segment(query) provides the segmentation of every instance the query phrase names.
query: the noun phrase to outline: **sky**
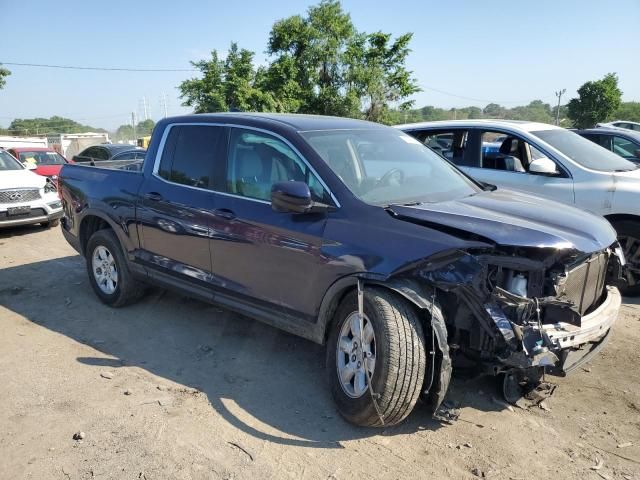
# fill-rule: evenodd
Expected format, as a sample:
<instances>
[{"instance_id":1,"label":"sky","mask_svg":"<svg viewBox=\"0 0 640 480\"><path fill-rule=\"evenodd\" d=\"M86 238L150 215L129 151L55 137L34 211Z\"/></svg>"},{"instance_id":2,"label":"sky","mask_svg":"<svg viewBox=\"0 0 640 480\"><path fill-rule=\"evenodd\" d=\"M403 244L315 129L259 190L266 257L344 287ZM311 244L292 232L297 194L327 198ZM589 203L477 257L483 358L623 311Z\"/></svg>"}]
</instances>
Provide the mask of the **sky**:
<instances>
[{"instance_id":1,"label":"sky","mask_svg":"<svg viewBox=\"0 0 640 480\"><path fill-rule=\"evenodd\" d=\"M386 0L342 0L358 31L382 31L397 35L414 32L408 64L423 91L413 96L417 108L426 105L448 108L473 105L481 107L492 101L510 107L538 99L555 104L555 91L565 88L564 104L585 81L598 79L610 72L617 72L624 101L640 101L640 0L561 0L516 1L512 0ZM224 53L232 40L255 53L258 64L268 61L265 52L269 31L275 20L302 13L318 1L184 1L147 0L95 2L64 0L55 3L37 0L0 0L0 63L11 62L104 67L189 69L189 61L207 58L212 48ZM92 126L112 129L131 120L132 111L141 118L145 98L149 117L156 120L164 115L161 98L166 94L168 115L187 113L191 109L181 106L177 85L196 74L188 72L126 72L48 69L4 65L13 72L0 94L0 126L7 127L13 118L64 116Z\"/></svg>"}]
</instances>

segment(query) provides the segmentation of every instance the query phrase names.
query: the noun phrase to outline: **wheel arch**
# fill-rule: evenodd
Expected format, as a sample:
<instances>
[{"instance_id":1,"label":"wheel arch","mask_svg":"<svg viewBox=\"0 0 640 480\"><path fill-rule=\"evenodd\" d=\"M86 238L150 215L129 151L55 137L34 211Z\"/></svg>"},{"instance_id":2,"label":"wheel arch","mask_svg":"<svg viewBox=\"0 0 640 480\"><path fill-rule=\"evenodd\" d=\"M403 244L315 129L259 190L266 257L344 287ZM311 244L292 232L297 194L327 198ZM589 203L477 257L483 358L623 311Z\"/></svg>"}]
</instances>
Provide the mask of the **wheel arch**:
<instances>
[{"instance_id":1,"label":"wheel arch","mask_svg":"<svg viewBox=\"0 0 640 480\"><path fill-rule=\"evenodd\" d=\"M111 221L101 214L97 212L89 212L82 218L79 229L79 239L81 250L83 255L86 255L86 247L89 240L95 232L104 229L111 229L115 231L117 237L117 231Z\"/></svg>"},{"instance_id":2,"label":"wheel arch","mask_svg":"<svg viewBox=\"0 0 640 480\"><path fill-rule=\"evenodd\" d=\"M640 215L617 213L619 214L608 214L603 217L608 220L612 225L616 222L623 221L631 221L635 222L640 223Z\"/></svg>"}]
</instances>

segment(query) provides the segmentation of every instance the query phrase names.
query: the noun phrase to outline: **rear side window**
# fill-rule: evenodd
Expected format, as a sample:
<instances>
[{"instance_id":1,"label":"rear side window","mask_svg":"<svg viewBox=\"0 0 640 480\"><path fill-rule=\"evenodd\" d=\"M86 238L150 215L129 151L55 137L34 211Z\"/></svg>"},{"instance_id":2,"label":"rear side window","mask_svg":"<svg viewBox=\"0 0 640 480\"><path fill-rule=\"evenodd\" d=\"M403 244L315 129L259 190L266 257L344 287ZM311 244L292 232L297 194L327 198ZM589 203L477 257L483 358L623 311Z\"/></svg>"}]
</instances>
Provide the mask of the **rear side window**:
<instances>
[{"instance_id":1,"label":"rear side window","mask_svg":"<svg viewBox=\"0 0 640 480\"><path fill-rule=\"evenodd\" d=\"M457 165L461 166L465 166L465 152L467 148L468 132L463 130L455 130L451 131L436 131L406 132L415 137L427 146Z\"/></svg>"},{"instance_id":2,"label":"rear side window","mask_svg":"<svg viewBox=\"0 0 640 480\"><path fill-rule=\"evenodd\" d=\"M222 128L215 126L193 125L181 125L172 127L167 137L159 166L158 175L166 180L183 185L202 188L211 188L211 177L215 162L219 153L220 141L222 137Z\"/></svg>"}]
</instances>

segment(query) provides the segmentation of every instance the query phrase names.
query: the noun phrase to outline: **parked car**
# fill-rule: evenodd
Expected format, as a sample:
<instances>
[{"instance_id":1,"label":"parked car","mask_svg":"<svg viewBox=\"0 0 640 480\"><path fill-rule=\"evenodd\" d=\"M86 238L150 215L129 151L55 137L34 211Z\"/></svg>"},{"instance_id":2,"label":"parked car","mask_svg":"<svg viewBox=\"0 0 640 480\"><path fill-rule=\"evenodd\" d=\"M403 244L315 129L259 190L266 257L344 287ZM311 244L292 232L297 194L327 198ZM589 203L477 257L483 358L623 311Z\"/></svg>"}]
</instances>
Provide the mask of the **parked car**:
<instances>
[{"instance_id":1,"label":"parked car","mask_svg":"<svg viewBox=\"0 0 640 480\"><path fill-rule=\"evenodd\" d=\"M126 165L137 160L141 160L145 158L146 150L141 148L129 145L117 144L102 144L89 147L73 157L74 162L84 164L88 164L92 165L101 164L99 166L115 168Z\"/></svg>"},{"instance_id":2,"label":"parked car","mask_svg":"<svg viewBox=\"0 0 640 480\"><path fill-rule=\"evenodd\" d=\"M640 123L631 121L612 121L614 122L598 123L595 127L603 127L605 128L610 127L626 129L636 131L640 131Z\"/></svg>"},{"instance_id":3,"label":"parked car","mask_svg":"<svg viewBox=\"0 0 640 480\"><path fill-rule=\"evenodd\" d=\"M623 294L640 296L640 170L638 166L600 147L571 131L547 124L504 120L460 120L418 123L396 126L428 146L440 136L454 137L451 148L442 152L443 156L479 181L498 186L546 197L582 208L604 216L613 224L629 264L627 286L623 288ZM508 134L497 152L484 153L483 141L498 134Z\"/></svg>"},{"instance_id":4,"label":"parked car","mask_svg":"<svg viewBox=\"0 0 640 480\"><path fill-rule=\"evenodd\" d=\"M576 133L584 137L622 157L637 164L640 163L640 132L629 130L614 128L596 128L592 129L575 130Z\"/></svg>"},{"instance_id":5,"label":"parked car","mask_svg":"<svg viewBox=\"0 0 640 480\"><path fill-rule=\"evenodd\" d=\"M31 172L32 166L24 165L6 151L0 148L0 227L4 227L40 223L47 227L56 226L63 214L61 203L54 182L49 179Z\"/></svg>"},{"instance_id":6,"label":"parked car","mask_svg":"<svg viewBox=\"0 0 640 480\"><path fill-rule=\"evenodd\" d=\"M17 147L6 150L24 164L35 165L34 173L56 180L63 165L69 162L67 159L51 148Z\"/></svg>"},{"instance_id":7,"label":"parked car","mask_svg":"<svg viewBox=\"0 0 640 480\"><path fill-rule=\"evenodd\" d=\"M480 185L413 138L393 128L358 120L302 115L252 114L205 114L164 119L156 125L142 172L73 165L64 166L59 179L65 214L61 230L70 244L84 256L91 286L101 301L117 308L139 299L145 283L164 286L229 308L326 346L326 358L331 389L341 415L357 425L390 425L402 421L413 408L419 396L435 411L447 390L452 369L461 366L504 377L505 392L520 388L521 383L536 384L543 372L563 375L592 357L605 343L622 301L617 287L625 263L613 229L602 217L551 201Z\"/></svg>"}]
</instances>

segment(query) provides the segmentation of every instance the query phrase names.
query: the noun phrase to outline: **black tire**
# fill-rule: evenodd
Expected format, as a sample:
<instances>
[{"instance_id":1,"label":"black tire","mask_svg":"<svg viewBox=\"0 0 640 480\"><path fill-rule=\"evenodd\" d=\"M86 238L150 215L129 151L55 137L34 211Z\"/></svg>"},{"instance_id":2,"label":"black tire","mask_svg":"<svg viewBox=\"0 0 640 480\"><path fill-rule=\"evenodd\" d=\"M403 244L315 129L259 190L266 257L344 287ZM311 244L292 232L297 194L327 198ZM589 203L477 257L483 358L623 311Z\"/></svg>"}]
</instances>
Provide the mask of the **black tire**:
<instances>
[{"instance_id":1,"label":"black tire","mask_svg":"<svg viewBox=\"0 0 640 480\"><path fill-rule=\"evenodd\" d=\"M371 384L373 392L377 395L377 404L382 418L381 422L368 389L360 398L352 398L346 394L338 377L337 358L338 341L343 324L357 309L357 295L355 291L348 294L338 308L327 345L326 362L331 390L339 412L347 421L360 426L387 426L399 423L409 415L419 398L424 379L426 358L423 330L421 322L415 309L407 300L382 288L366 287L364 298L364 314L371 323L375 336L376 357L374 371Z\"/></svg>"},{"instance_id":2,"label":"black tire","mask_svg":"<svg viewBox=\"0 0 640 480\"><path fill-rule=\"evenodd\" d=\"M59 219L56 219L49 221L42 224L44 227L45 228L51 228L56 227L60 224L60 220Z\"/></svg>"},{"instance_id":3,"label":"black tire","mask_svg":"<svg viewBox=\"0 0 640 480\"><path fill-rule=\"evenodd\" d=\"M627 262L635 267L636 272L630 272L628 278L629 285L620 289L622 294L626 296L635 297L640 296L640 267L640 222L629 220L623 220L612 223L618 235L620 243L625 254ZM635 239L635 243L632 246L631 253L627 248L627 243L629 238ZM636 258L631 258L634 253Z\"/></svg>"},{"instance_id":4,"label":"black tire","mask_svg":"<svg viewBox=\"0 0 640 480\"><path fill-rule=\"evenodd\" d=\"M92 235L87 243L85 254L86 265L90 283L94 291L101 301L106 304L113 307L121 307L135 302L144 294L144 286L132 276L118 239L115 233L110 229L103 229L97 231ZM113 257L117 271L117 282L115 290L109 294L104 292L98 284L94 275L92 264L93 255L96 249L101 246L105 247Z\"/></svg>"}]
</instances>

